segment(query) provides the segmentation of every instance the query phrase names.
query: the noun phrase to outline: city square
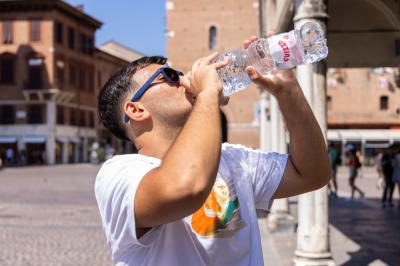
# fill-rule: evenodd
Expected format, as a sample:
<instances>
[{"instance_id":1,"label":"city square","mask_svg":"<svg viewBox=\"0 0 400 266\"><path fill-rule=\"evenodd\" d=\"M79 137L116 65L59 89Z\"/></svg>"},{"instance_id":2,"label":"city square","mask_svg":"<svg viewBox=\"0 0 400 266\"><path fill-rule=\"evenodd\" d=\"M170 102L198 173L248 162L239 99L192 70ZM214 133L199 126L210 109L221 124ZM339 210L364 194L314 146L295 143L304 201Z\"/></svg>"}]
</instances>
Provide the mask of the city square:
<instances>
[{"instance_id":1,"label":"city square","mask_svg":"<svg viewBox=\"0 0 400 266\"><path fill-rule=\"evenodd\" d=\"M240 265L307 266L400 265L400 57L400 4L398 0L206 0L202 1L172 0L134 1L122 0L117 3L83 0L0 0L0 265ZM103 164L103 171L99 174L95 188L96 175Z\"/></svg>"},{"instance_id":2,"label":"city square","mask_svg":"<svg viewBox=\"0 0 400 266\"><path fill-rule=\"evenodd\" d=\"M0 171L0 265L49 265L53 266L94 265L102 266L112 265L110 252L106 245L105 235L101 229L101 222L94 196L94 180L100 166L85 164L45 167L11 168ZM346 168L341 168L339 174L339 199L331 198L330 215L331 245L333 256L338 265L395 265L400 258L398 253L400 225L400 211L397 207L382 209L380 202L381 190L377 189L377 177L374 168L364 168L364 176L357 181L366 194L365 199L348 202L349 192ZM273 235L264 229L262 233L265 265L291 265L293 252L295 248L295 232L283 232ZM291 200L291 208L295 216L297 205L295 197ZM260 218L259 223L265 228L266 219ZM396 190L395 199L399 198Z\"/></svg>"}]
</instances>

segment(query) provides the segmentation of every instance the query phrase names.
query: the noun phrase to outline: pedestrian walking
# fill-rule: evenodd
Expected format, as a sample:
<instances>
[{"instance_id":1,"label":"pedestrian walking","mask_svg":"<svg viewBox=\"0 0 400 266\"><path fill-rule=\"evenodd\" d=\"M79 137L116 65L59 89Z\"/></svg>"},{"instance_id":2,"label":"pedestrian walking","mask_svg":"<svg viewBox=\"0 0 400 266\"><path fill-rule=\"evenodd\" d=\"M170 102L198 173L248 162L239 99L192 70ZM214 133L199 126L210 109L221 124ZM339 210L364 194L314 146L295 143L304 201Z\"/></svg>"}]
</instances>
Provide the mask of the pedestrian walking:
<instances>
[{"instance_id":1,"label":"pedestrian walking","mask_svg":"<svg viewBox=\"0 0 400 266\"><path fill-rule=\"evenodd\" d=\"M328 155L330 163L331 169L331 179L329 183L328 182L328 187L330 195L336 198L338 197L337 192L338 192L337 177L337 171L338 167L341 163L341 157L339 151L338 151L333 143L330 143L328 147Z\"/></svg>"},{"instance_id":2,"label":"pedestrian walking","mask_svg":"<svg viewBox=\"0 0 400 266\"><path fill-rule=\"evenodd\" d=\"M391 147L383 153L382 159L381 161L383 174L384 176L384 187L382 197L382 206L384 209L388 203L388 207L393 207L392 199L393 195L394 188L393 175L394 171L393 162L393 147Z\"/></svg>"},{"instance_id":3,"label":"pedestrian walking","mask_svg":"<svg viewBox=\"0 0 400 266\"><path fill-rule=\"evenodd\" d=\"M274 199L288 197L320 188L329 182L329 162L322 132L291 70L279 71L268 76L262 76L252 67L247 67L246 71L251 80L261 88L277 98L290 135L290 155L257 151L237 145L221 143L220 105L228 103L222 94L222 84L216 70L225 66L229 60L213 63L218 53L195 61L189 75L182 76L180 72L166 65L167 59L155 56L139 58L111 77L100 92L98 98L99 116L104 126L116 136L134 143L139 154L116 155L103 164L96 177L95 192L107 241L111 249L114 262L118 265L263 265L263 260L256 209L268 210ZM245 41L246 48L257 38Z\"/></svg>"},{"instance_id":4,"label":"pedestrian walking","mask_svg":"<svg viewBox=\"0 0 400 266\"><path fill-rule=\"evenodd\" d=\"M349 145L346 153L347 157L347 164L349 172L349 183L351 190L351 196L350 200L354 200L355 193L357 190L358 194L359 192L360 198L364 198L365 194L360 188L356 186L355 182L358 175L358 171L361 167L361 163L359 157L357 156L357 152L353 145Z\"/></svg>"},{"instance_id":5,"label":"pedestrian walking","mask_svg":"<svg viewBox=\"0 0 400 266\"><path fill-rule=\"evenodd\" d=\"M393 180L392 178L393 184L393 191L394 191L396 186L397 186L399 194L400 197L400 147L397 145L394 149L393 169ZM398 207L400 210L400 201L399 199Z\"/></svg>"},{"instance_id":6,"label":"pedestrian walking","mask_svg":"<svg viewBox=\"0 0 400 266\"><path fill-rule=\"evenodd\" d=\"M5 155L6 159L6 163L12 165L14 162L14 151L13 149L9 147L9 148L6 149Z\"/></svg>"},{"instance_id":7,"label":"pedestrian walking","mask_svg":"<svg viewBox=\"0 0 400 266\"><path fill-rule=\"evenodd\" d=\"M379 150L377 154L374 159L374 164L378 175L377 188L379 189L383 188L385 181L383 173L382 164L382 160L383 154L382 150Z\"/></svg>"}]
</instances>

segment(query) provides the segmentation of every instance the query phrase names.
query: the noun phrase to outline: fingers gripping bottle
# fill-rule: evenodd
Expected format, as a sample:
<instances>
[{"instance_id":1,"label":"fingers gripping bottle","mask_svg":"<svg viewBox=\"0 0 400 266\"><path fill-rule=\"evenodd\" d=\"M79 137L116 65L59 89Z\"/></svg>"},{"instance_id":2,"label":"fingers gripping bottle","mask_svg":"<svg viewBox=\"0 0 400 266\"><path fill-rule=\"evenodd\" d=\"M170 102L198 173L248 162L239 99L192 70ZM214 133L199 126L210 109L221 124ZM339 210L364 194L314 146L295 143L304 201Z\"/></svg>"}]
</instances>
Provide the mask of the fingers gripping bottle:
<instances>
[{"instance_id":1,"label":"fingers gripping bottle","mask_svg":"<svg viewBox=\"0 0 400 266\"><path fill-rule=\"evenodd\" d=\"M219 69L218 73L223 83L223 92L224 96L229 96L247 87L251 82L245 70L247 66L253 66L263 75L275 70L286 69L292 68L301 64L309 64L323 59L328 55L328 50L324 33L320 25L314 22L306 22L299 30L295 30L265 38L259 39L251 44L247 49L239 49L226 52L219 56L215 61L220 61L227 57L231 58L229 64L223 68Z\"/></svg>"}]
</instances>

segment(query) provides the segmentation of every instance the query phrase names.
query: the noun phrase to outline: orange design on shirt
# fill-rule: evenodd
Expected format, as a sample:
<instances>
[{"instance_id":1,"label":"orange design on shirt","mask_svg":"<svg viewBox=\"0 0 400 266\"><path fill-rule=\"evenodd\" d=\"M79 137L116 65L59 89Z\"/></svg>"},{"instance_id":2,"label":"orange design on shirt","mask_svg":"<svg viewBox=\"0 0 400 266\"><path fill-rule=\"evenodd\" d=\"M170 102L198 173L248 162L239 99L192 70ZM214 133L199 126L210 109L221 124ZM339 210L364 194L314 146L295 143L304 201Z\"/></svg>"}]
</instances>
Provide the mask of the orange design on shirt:
<instances>
[{"instance_id":1,"label":"orange design on shirt","mask_svg":"<svg viewBox=\"0 0 400 266\"><path fill-rule=\"evenodd\" d=\"M245 226L245 223L241 220L239 212L239 202L237 196L236 189L231 181L231 186L228 186L222 178L218 176L215 184L208 197L202 207L193 214L191 220L191 224L192 230L201 236L210 237L227 237L232 236L240 229Z\"/></svg>"}]
</instances>

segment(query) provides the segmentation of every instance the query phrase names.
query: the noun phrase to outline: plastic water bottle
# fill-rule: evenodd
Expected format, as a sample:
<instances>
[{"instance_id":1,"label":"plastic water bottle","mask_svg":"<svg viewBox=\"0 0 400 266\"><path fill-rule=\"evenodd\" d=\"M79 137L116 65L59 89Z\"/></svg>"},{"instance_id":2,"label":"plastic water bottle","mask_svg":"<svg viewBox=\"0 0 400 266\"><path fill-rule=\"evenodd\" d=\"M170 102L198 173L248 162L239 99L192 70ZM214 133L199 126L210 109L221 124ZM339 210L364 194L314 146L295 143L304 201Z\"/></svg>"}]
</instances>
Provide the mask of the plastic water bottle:
<instances>
[{"instance_id":1,"label":"plastic water bottle","mask_svg":"<svg viewBox=\"0 0 400 266\"><path fill-rule=\"evenodd\" d=\"M239 49L226 52L220 55L215 61L220 61L227 57L231 58L229 64L223 68L219 69L218 73L223 83L223 95L229 96L247 87L251 82L245 70L247 66L253 66L263 75L275 70L292 68L300 64L309 64L323 59L328 55L328 50L323 30L318 23L312 22L306 22L299 30L295 30L265 38L259 39L251 44L247 49Z\"/></svg>"}]
</instances>

